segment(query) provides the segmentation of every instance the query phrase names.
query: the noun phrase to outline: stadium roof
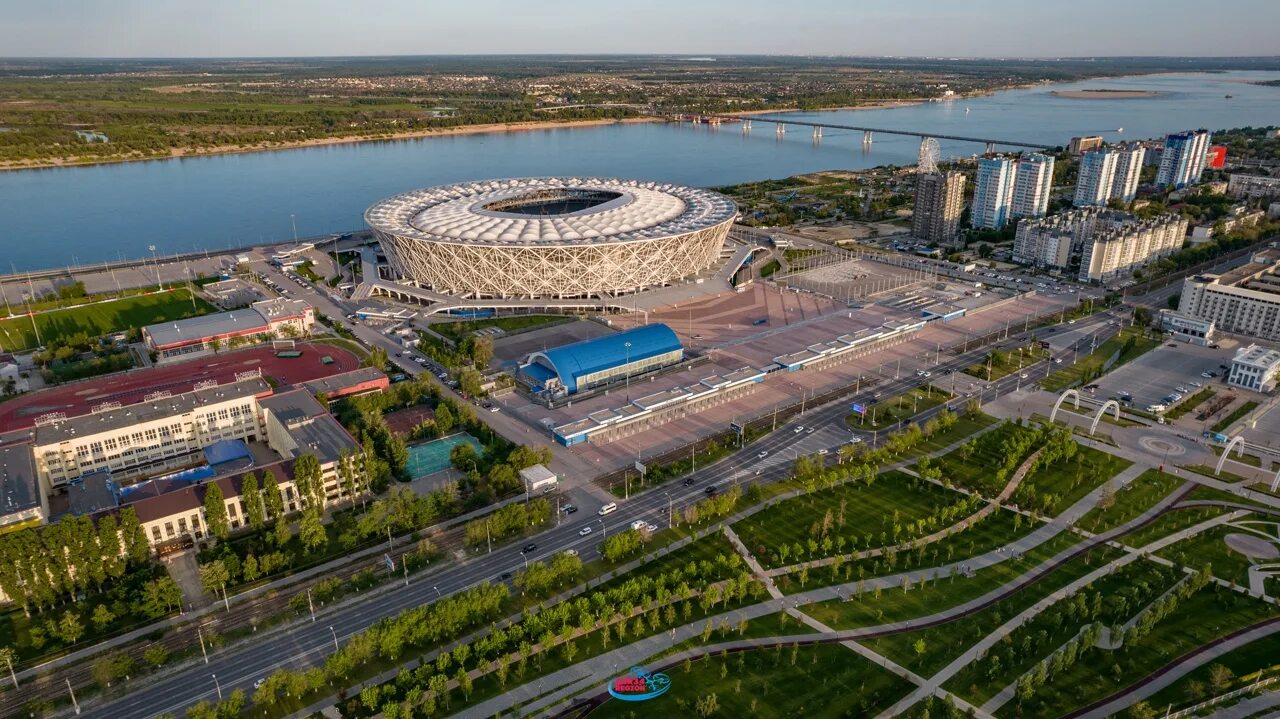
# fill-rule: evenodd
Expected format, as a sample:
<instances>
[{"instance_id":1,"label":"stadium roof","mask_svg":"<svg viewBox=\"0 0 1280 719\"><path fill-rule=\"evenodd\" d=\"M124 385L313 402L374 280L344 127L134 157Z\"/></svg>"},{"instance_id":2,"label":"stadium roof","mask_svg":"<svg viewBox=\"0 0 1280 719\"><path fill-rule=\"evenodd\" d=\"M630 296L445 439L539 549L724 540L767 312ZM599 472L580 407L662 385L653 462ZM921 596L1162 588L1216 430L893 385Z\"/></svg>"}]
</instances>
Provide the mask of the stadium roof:
<instances>
[{"instance_id":1,"label":"stadium roof","mask_svg":"<svg viewBox=\"0 0 1280 719\"><path fill-rule=\"evenodd\" d=\"M541 361L553 368L570 394L577 391L577 377L643 360L659 355L682 349L682 345L673 331L666 324L656 323L641 326L627 331L582 341L532 354L528 362Z\"/></svg>"},{"instance_id":2,"label":"stadium roof","mask_svg":"<svg viewBox=\"0 0 1280 719\"><path fill-rule=\"evenodd\" d=\"M440 242L524 246L625 242L674 236L711 227L736 217L737 209L733 202L717 193L675 184L606 178L548 177L478 181L416 190L383 200L367 209L365 219L371 228L401 237ZM557 204L559 211L531 212Z\"/></svg>"}]
</instances>

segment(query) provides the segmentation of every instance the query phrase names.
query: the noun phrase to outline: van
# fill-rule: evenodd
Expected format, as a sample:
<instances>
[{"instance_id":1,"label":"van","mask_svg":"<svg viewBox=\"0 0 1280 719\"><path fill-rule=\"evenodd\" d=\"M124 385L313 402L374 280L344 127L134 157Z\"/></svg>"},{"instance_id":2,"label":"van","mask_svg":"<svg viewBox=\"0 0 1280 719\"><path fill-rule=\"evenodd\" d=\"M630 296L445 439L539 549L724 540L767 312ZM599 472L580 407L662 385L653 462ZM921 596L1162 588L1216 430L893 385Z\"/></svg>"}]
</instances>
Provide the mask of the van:
<instances>
[{"instance_id":1,"label":"van","mask_svg":"<svg viewBox=\"0 0 1280 719\"><path fill-rule=\"evenodd\" d=\"M603 516L611 513L617 510L617 506L616 503L611 502L602 506L598 512L598 515Z\"/></svg>"}]
</instances>

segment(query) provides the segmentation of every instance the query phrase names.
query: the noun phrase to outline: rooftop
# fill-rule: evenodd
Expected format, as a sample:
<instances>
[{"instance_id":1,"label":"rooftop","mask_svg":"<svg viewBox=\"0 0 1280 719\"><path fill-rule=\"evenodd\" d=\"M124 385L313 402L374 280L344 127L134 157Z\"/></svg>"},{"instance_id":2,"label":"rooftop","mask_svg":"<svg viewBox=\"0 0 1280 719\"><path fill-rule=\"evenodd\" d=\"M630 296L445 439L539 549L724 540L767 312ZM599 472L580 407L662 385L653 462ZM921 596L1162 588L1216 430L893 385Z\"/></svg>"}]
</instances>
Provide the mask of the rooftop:
<instances>
[{"instance_id":1,"label":"rooftop","mask_svg":"<svg viewBox=\"0 0 1280 719\"><path fill-rule=\"evenodd\" d=\"M109 471L103 470L78 478L67 485L70 515L85 516L117 507L119 503L115 490L115 486Z\"/></svg>"},{"instance_id":2,"label":"rooftop","mask_svg":"<svg viewBox=\"0 0 1280 719\"><path fill-rule=\"evenodd\" d=\"M210 337L216 337L237 334L248 334L267 331L267 324L262 315L252 309L241 309L212 314L186 319L150 325L143 329L157 347L164 347L198 342Z\"/></svg>"},{"instance_id":3,"label":"rooftop","mask_svg":"<svg viewBox=\"0 0 1280 719\"><path fill-rule=\"evenodd\" d=\"M25 443L0 446L0 516L6 515L41 506L40 490L35 469L31 446Z\"/></svg>"},{"instance_id":4,"label":"rooftop","mask_svg":"<svg viewBox=\"0 0 1280 719\"><path fill-rule=\"evenodd\" d=\"M282 423L298 446L297 455L312 453L322 464L339 459L343 451L352 452L360 447L341 424L321 406L311 393L303 389L296 389L274 395L261 401L262 409L269 412Z\"/></svg>"},{"instance_id":5,"label":"rooftop","mask_svg":"<svg viewBox=\"0 0 1280 719\"><path fill-rule=\"evenodd\" d=\"M1280 364L1280 350L1263 347L1256 345L1249 345L1238 350L1233 358L1233 362L1267 369Z\"/></svg>"},{"instance_id":6,"label":"rooftop","mask_svg":"<svg viewBox=\"0 0 1280 719\"><path fill-rule=\"evenodd\" d=\"M202 406L230 401L235 399L269 395L272 391L270 385L260 377L252 377L236 382L199 389L179 395L160 398L37 426L34 431L34 444L38 447L124 428L143 423L184 415Z\"/></svg>"},{"instance_id":7,"label":"rooftop","mask_svg":"<svg viewBox=\"0 0 1280 719\"><path fill-rule=\"evenodd\" d=\"M312 394L323 392L331 397L341 396L346 391L365 383L386 380L386 374L376 368L364 367L355 370L305 382L303 386Z\"/></svg>"}]
</instances>

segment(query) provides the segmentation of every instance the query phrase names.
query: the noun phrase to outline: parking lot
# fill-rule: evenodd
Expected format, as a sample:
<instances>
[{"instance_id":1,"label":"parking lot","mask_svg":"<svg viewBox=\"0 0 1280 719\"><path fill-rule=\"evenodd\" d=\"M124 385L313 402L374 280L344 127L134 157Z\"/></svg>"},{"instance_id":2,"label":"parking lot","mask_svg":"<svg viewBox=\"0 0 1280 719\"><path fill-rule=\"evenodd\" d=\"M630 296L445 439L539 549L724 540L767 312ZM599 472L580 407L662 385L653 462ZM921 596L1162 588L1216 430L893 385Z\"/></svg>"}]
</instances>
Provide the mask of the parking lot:
<instances>
[{"instance_id":1,"label":"parking lot","mask_svg":"<svg viewBox=\"0 0 1280 719\"><path fill-rule=\"evenodd\" d=\"M1225 340L1217 350L1179 342L1175 347L1170 347L1168 342L1100 379L1095 396L1101 400L1128 392L1133 398L1132 405L1140 411L1151 405L1164 403L1163 398L1183 386L1187 391L1179 393L1186 399L1200 389L1194 385L1213 386L1220 391L1224 386L1224 372L1219 365L1229 365L1235 349L1235 343ZM1208 370L1217 372L1219 376L1211 379L1202 377L1201 373Z\"/></svg>"}]
</instances>

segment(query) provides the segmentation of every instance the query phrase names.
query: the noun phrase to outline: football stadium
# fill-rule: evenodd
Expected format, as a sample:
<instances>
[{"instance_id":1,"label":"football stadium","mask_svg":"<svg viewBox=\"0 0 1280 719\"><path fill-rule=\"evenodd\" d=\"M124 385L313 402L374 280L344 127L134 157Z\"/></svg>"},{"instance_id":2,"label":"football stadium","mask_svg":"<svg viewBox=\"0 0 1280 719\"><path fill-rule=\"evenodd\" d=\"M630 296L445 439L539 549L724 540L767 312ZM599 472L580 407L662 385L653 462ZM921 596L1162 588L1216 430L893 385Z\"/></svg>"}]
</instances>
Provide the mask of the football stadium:
<instances>
[{"instance_id":1,"label":"football stadium","mask_svg":"<svg viewBox=\"0 0 1280 719\"><path fill-rule=\"evenodd\" d=\"M467 182L412 191L380 201L367 210L364 218L379 240L389 265L401 280L439 293L474 299L545 299L604 298L680 282L710 267L719 259L721 248L737 214L736 204L718 193L674 184L607 178L570 178L548 177Z\"/></svg>"}]
</instances>

